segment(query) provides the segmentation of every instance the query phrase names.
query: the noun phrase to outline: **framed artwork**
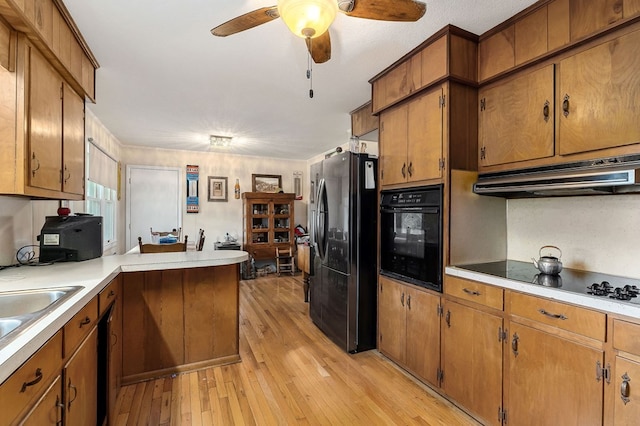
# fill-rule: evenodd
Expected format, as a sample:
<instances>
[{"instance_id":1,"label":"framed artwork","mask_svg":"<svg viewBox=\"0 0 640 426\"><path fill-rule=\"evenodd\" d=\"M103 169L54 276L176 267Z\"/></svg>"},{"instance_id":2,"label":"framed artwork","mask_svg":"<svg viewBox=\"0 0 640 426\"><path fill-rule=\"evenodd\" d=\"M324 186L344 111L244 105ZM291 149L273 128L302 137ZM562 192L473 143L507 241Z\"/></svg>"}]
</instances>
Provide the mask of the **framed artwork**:
<instances>
[{"instance_id":1,"label":"framed artwork","mask_svg":"<svg viewBox=\"0 0 640 426\"><path fill-rule=\"evenodd\" d=\"M227 177L209 176L208 179L208 201L219 201L228 202L228 192Z\"/></svg>"},{"instance_id":2,"label":"framed artwork","mask_svg":"<svg viewBox=\"0 0 640 426\"><path fill-rule=\"evenodd\" d=\"M282 180L281 175L272 175L252 174L252 191L254 192L275 193L281 190L282 186Z\"/></svg>"}]
</instances>

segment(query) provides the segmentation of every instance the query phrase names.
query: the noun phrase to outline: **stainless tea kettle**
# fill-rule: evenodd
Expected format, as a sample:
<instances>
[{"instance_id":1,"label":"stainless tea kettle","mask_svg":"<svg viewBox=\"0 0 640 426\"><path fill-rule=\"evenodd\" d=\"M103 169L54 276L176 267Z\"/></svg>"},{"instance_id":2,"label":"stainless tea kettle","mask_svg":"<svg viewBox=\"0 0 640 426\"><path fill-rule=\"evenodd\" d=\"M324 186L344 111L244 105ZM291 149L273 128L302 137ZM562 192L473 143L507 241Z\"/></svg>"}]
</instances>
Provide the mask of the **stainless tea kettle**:
<instances>
[{"instance_id":1,"label":"stainless tea kettle","mask_svg":"<svg viewBox=\"0 0 640 426\"><path fill-rule=\"evenodd\" d=\"M560 273L562 269L562 263L560 260L562 253L560 249L555 246L548 245L540 248L539 253L540 258L536 262L536 260L532 258L533 264L541 273L551 275L555 275ZM547 255L543 256L542 251L546 248L550 248L554 249L558 251L559 255L558 257Z\"/></svg>"}]
</instances>

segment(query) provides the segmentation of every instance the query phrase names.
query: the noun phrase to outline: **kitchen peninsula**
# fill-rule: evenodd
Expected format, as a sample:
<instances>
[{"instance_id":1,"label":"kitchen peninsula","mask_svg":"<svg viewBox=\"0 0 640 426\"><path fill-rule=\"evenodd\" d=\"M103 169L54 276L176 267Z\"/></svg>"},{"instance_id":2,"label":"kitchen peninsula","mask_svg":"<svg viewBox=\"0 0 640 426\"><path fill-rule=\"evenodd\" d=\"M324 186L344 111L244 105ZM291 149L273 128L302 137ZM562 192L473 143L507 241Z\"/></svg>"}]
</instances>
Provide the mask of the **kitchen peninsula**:
<instances>
[{"instance_id":1,"label":"kitchen peninsula","mask_svg":"<svg viewBox=\"0 0 640 426\"><path fill-rule=\"evenodd\" d=\"M118 382L125 383L206 366L239 361L239 329L238 312L239 264L248 259L245 251L192 251L186 252L111 256L80 262L59 263L45 266L23 266L0 271L1 292L79 286L79 290L17 335L0 343L0 394L23 404L17 407L15 414L22 417L36 402L49 386L57 388L60 374L66 375L76 356L101 333L109 340L114 332L103 333L109 310L115 300L118 307L111 312L122 322L121 338L122 356L116 356ZM97 357L93 349L86 371L103 369L102 361L111 349L111 345L97 344ZM46 363L30 365L44 351L50 350ZM35 372L36 380L26 393L19 391L24 381L29 386ZM67 344L72 333L79 333L81 343ZM26 368L27 377L11 380ZM80 331L73 325L79 317ZM104 404L97 395L99 406Z\"/></svg>"}]
</instances>

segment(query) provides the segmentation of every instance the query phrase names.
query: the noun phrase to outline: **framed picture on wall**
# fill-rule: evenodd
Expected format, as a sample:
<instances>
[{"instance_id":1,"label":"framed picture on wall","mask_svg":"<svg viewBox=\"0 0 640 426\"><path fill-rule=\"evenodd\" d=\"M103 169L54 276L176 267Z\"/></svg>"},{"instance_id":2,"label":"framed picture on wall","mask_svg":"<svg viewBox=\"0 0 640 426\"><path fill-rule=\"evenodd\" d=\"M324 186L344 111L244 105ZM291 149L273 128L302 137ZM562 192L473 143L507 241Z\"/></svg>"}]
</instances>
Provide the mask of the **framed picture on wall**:
<instances>
[{"instance_id":1,"label":"framed picture on wall","mask_svg":"<svg viewBox=\"0 0 640 426\"><path fill-rule=\"evenodd\" d=\"M252 191L255 192L271 193L275 193L280 191L282 187L282 180L281 175L272 175L252 174Z\"/></svg>"},{"instance_id":2,"label":"framed picture on wall","mask_svg":"<svg viewBox=\"0 0 640 426\"><path fill-rule=\"evenodd\" d=\"M208 201L221 201L225 202L228 201L227 182L227 177L209 176L208 179Z\"/></svg>"}]
</instances>

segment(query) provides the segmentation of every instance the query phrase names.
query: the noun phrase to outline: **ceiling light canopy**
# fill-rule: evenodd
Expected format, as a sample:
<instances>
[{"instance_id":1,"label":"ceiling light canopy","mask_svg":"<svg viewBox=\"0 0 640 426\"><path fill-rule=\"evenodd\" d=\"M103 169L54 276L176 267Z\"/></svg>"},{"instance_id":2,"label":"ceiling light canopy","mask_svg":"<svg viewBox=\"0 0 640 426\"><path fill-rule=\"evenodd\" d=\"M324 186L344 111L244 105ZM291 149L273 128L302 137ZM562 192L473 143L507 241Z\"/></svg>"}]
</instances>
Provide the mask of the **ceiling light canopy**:
<instances>
[{"instance_id":1,"label":"ceiling light canopy","mask_svg":"<svg viewBox=\"0 0 640 426\"><path fill-rule=\"evenodd\" d=\"M336 0L278 0L278 11L280 16L284 21L290 30L296 35L303 38L313 38L318 37L325 33L335 18L338 9Z\"/></svg>"},{"instance_id":2,"label":"ceiling light canopy","mask_svg":"<svg viewBox=\"0 0 640 426\"><path fill-rule=\"evenodd\" d=\"M210 142L211 146L222 147L227 147L231 145L232 138L233 137L229 136L210 135Z\"/></svg>"}]
</instances>

